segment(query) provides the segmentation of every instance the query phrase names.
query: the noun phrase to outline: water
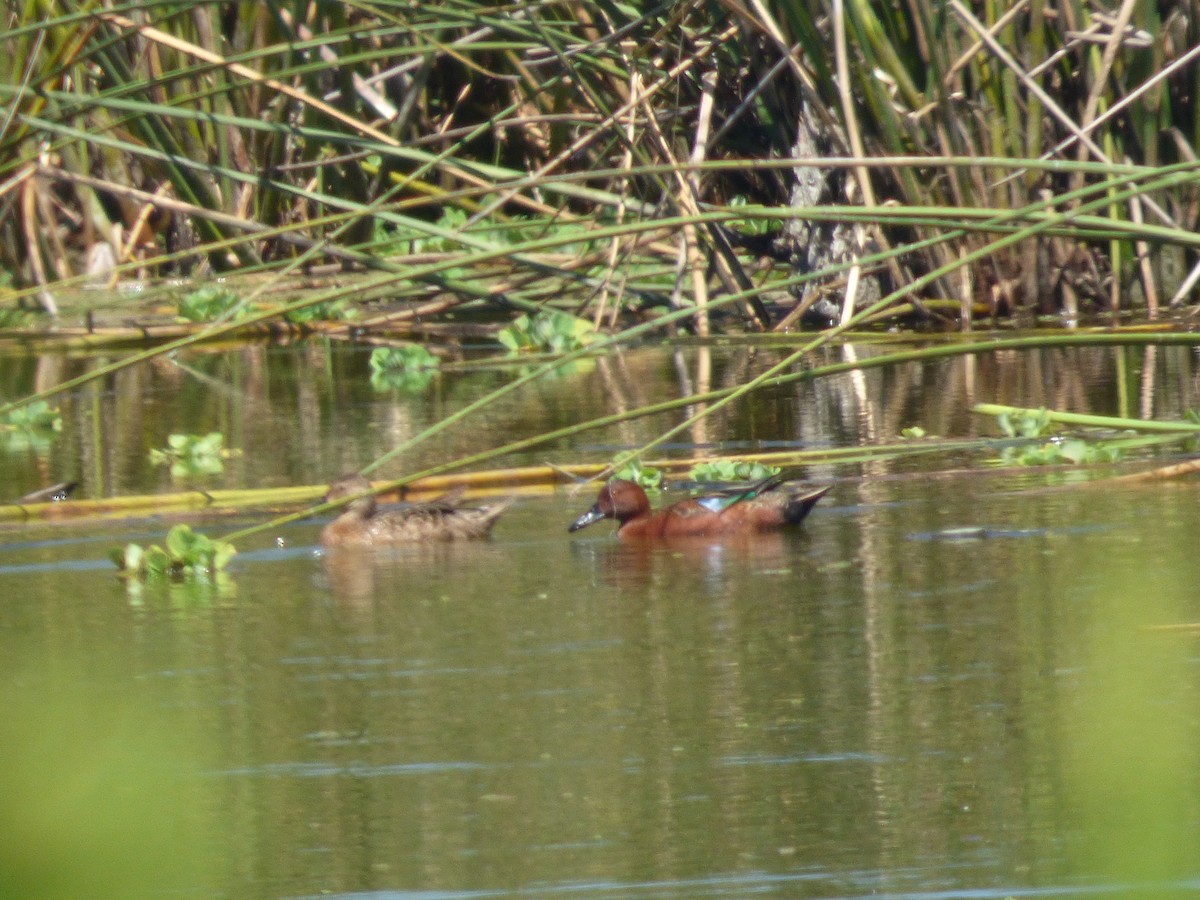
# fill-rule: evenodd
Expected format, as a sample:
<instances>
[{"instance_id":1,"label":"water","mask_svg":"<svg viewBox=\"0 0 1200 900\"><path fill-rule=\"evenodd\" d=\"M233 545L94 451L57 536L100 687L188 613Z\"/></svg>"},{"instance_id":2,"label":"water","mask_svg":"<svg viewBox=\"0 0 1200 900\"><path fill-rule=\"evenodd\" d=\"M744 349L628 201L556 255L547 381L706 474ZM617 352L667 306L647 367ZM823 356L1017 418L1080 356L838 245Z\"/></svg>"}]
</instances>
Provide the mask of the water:
<instances>
[{"instance_id":1,"label":"water","mask_svg":"<svg viewBox=\"0 0 1200 900\"><path fill-rule=\"evenodd\" d=\"M681 548L622 548L607 522L570 537L564 529L593 498L566 492L521 497L486 544L400 550L369 559L317 552L318 521L285 526L242 547L228 586L130 592L102 559L110 544L161 539L165 522L23 526L0 549L0 653L7 721L0 778L0 896L455 897L993 897L1193 894L1200 883L1200 710L1195 543L1200 517L1194 482L1063 488L1056 474L993 472L978 458L827 467L810 474L838 482L797 534L754 543ZM889 393L888 410L869 422L845 383L817 399L779 396L724 421L711 440L865 442L861 428L886 433L899 405L944 435L970 430L931 383ZM397 398L350 393L307 427L315 459L326 465L344 443L361 452L385 444L377 423L398 418ZM601 407L596 369L526 405L517 402L469 440L544 426L532 408L566 418L550 398L573 393L588 410ZM639 356L640 375L610 381L639 403L671 392L671 359ZM227 479L292 477L292 451L232 464ZM1191 402L1192 381L1172 376L1158 407ZM154 473L135 455L88 472ZM653 431L640 424L595 435L598 447ZM1097 407L1118 405L1119 392L1088 386ZM557 461L611 451L549 448ZM35 462L46 470L64 451L57 444ZM65 428L62 443L86 440Z\"/></svg>"}]
</instances>

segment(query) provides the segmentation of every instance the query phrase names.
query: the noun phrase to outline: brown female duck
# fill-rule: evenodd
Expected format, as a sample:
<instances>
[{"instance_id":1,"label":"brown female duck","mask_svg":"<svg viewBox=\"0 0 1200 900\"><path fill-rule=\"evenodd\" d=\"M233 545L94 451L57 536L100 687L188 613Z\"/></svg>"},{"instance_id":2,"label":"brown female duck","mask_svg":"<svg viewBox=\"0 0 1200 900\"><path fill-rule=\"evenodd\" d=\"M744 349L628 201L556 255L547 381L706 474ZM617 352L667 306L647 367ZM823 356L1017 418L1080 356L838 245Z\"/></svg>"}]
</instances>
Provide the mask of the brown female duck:
<instances>
[{"instance_id":1,"label":"brown female duck","mask_svg":"<svg viewBox=\"0 0 1200 900\"><path fill-rule=\"evenodd\" d=\"M327 547L371 548L413 543L442 542L487 538L499 515L509 506L509 501L477 507L459 507L451 496L426 503L411 503L395 509L379 510L369 482L360 475L346 475L333 482L325 498L326 503L353 497L342 509L338 517L324 528L321 534L321 543Z\"/></svg>"}]
</instances>

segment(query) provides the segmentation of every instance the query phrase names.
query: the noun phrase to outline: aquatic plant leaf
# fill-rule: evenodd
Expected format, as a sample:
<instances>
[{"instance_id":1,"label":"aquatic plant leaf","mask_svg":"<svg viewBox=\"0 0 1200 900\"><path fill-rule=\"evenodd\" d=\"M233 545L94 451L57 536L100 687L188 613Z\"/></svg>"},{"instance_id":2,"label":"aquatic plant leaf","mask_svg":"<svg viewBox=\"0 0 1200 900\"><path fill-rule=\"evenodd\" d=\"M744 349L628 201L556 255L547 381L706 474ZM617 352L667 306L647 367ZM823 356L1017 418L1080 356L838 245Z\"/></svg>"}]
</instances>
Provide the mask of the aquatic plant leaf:
<instances>
[{"instance_id":1,"label":"aquatic plant leaf","mask_svg":"<svg viewBox=\"0 0 1200 900\"><path fill-rule=\"evenodd\" d=\"M333 301L322 303L315 303L287 311L284 315L286 320L295 324L328 321L345 321L354 319L357 315L356 311L346 305L346 301Z\"/></svg>"},{"instance_id":2,"label":"aquatic plant leaf","mask_svg":"<svg viewBox=\"0 0 1200 900\"><path fill-rule=\"evenodd\" d=\"M223 438L223 434L219 432L212 432L195 440L192 449L193 455L218 455L222 452Z\"/></svg>"},{"instance_id":3,"label":"aquatic plant leaf","mask_svg":"<svg viewBox=\"0 0 1200 900\"><path fill-rule=\"evenodd\" d=\"M178 302L178 316L186 321L199 322L209 322L226 315L238 307L241 302L237 294L225 286L205 286L186 295Z\"/></svg>"},{"instance_id":4,"label":"aquatic plant leaf","mask_svg":"<svg viewBox=\"0 0 1200 900\"><path fill-rule=\"evenodd\" d=\"M168 533L166 541L166 549L175 560L193 562L203 546L204 536L194 533L188 525L181 524L172 527Z\"/></svg>"},{"instance_id":5,"label":"aquatic plant leaf","mask_svg":"<svg viewBox=\"0 0 1200 900\"><path fill-rule=\"evenodd\" d=\"M42 453L49 449L54 435L62 430L62 418L57 408L50 406L45 400L38 400L8 412L0 421L0 431L4 431L3 444L5 451L14 453L32 451Z\"/></svg>"},{"instance_id":6,"label":"aquatic plant leaf","mask_svg":"<svg viewBox=\"0 0 1200 900\"><path fill-rule=\"evenodd\" d=\"M214 541L212 555L210 561L210 565L213 570L217 572L223 571L226 567L228 563L237 552L233 544L222 541Z\"/></svg>"},{"instance_id":7,"label":"aquatic plant leaf","mask_svg":"<svg viewBox=\"0 0 1200 900\"><path fill-rule=\"evenodd\" d=\"M782 470L778 467L771 466L758 462L731 460L713 460L692 467L688 475L695 481L708 482L733 482L746 481L757 482L778 474Z\"/></svg>"},{"instance_id":8,"label":"aquatic plant leaf","mask_svg":"<svg viewBox=\"0 0 1200 900\"><path fill-rule=\"evenodd\" d=\"M423 345L414 343L407 343L399 345L375 348L372 352L369 362L372 372L437 370L440 366L440 359Z\"/></svg>"},{"instance_id":9,"label":"aquatic plant leaf","mask_svg":"<svg viewBox=\"0 0 1200 900\"><path fill-rule=\"evenodd\" d=\"M375 348L370 357L372 387L377 391L400 390L410 393L421 393L428 387L440 366L440 359L421 344L408 343L395 346Z\"/></svg>"},{"instance_id":10,"label":"aquatic plant leaf","mask_svg":"<svg viewBox=\"0 0 1200 900\"><path fill-rule=\"evenodd\" d=\"M223 459L227 454L223 447L223 434L219 432L212 432L204 436L181 434L172 434L168 436L166 450L151 449L149 453L150 462L155 465L170 464L172 476L181 478L193 475L218 474L224 470Z\"/></svg>"},{"instance_id":11,"label":"aquatic plant leaf","mask_svg":"<svg viewBox=\"0 0 1200 900\"><path fill-rule=\"evenodd\" d=\"M626 464L616 471L613 477L634 482L648 491L658 491L662 489L663 473L654 467L644 466L638 459Z\"/></svg>"},{"instance_id":12,"label":"aquatic plant leaf","mask_svg":"<svg viewBox=\"0 0 1200 900\"><path fill-rule=\"evenodd\" d=\"M997 423L1007 437L1016 438L1035 438L1046 434L1052 423L1047 411L1043 408L1036 411L1021 411L1015 414L1006 412L997 415Z\"/></svg>"},{"instance_id":13,"label":"aquatic plant leaf","mask_svg":"<svg viewBox=\"0 0 1200 900\"><path fill-rule=\"evenodd\" d=\"M224 465L222 459L218 457L210 458L205 458L201 457L190 461L186 468L186 474L203 475L213 475L222 473L224 470Z\"/></svg>"},{"instance_id":14,"label":"aquatic plant leaf","mask_svg":"<svg viewBox=\"0 0 1200 900\"><path fill-rule=\"evenodd\" d=\"M1058 448L1060 456L1066 461L1077 464L1087 461L1094 455L1094 450L1085 441L1078 439L1069 439L1062 441Z\"/></svg>"},{"instance_id":15,"label":"aquatic plant leaf","mask_svg":"<svg viewBox=\"0 0 1200 900\"><path fill-rule=\"evenodd\" d=\"M122 548L110 551L109 557L125 576L136 579L149 580L168 577L177 581L208 581L220 574L237 551L230 542L214 540L206 535L194 531L184 523L170 528L165 541L165 549L155 544L147 548L131 543Z\"/></svg>"},{"instance_id":16,"label":"aquatic plant leaf","mask_svg":"<svg viewBox=\"0 0 1200 900\"><path fill-rule=\"evenodd\" d=\"M395 390L410 394L419 394L424 392L432 382L435 373L429 370L419 371L393 370L376 371L371 374L370 382L374 390L380 392Z\"/></svg>"},{"instance_id":17,"label":"aquatic plant leaf","mask_svg":"<svg viewBox=\"0 0 1200 900\"><path fill-rule=\"evenodd\" d=\"M521 315L508 326L501 329L497 335L498 341L511 352L515 353L528 349L532 349L534 345L530 336L530 317L526 315Z\"/></svg>"},{"instance_id":18,"label":"aquatic plant leaf","mask_svg":"<svg viewBox=\"0 0 1200 900\"><path fill-rule=\"evenodd\" d=\"M998 463L1005 465L1034 466L1075 465L1117 461L1123 457L1123 448L1102 442L1090 442L1081 438L1053 439L1048 442L1034 446L1007 447L1002 450Z\"/></svg>"},{"instance_id":19,"label":"aquatic plant leaf","mask_svg":"<svg viewBox=\"0 0 1200 900\"><path fill-rule=\"evenodd\" d=\"M501 329L497 335L497 339L501 345L511 352L517 352L522 346L521 333L515 328L516 322L514 324Z\"/></svg>"},{"instance_id":20,"label":"aquatic plant leaf","mask_svg":"<svg viewBox=\"0 0 1200 900\"><path fill-rule=\"evenodd\" d=\"M52 407L44 400L37 400L16 409L10 411L4 416L3 424L13 428L52 430L61 430L62 424L62 419L57 408Z\"/></svg>"},{"instance_id":21,"label":"aquatic plant leaf","mask_svg":"<svg viewBox=\"0 0 1200 900\"><path fill-rule=\"evenodd\" d=\"M44 430L20 428L9 432L4 435L3 447L6 452L13 453L23 453L31 451L40 455L48 452L51 445L54 432Z\"/></svg>"},{"instance_id":22,"label":"aquatic plant leaf","mask_svg":"<svg viewBox=\"0 0 1200 900\"><path fill-rule=\"evenodd\" d=\"M526 314L519 317L497 334L497 340L512 353L535 352L567 353L583 348L595 339L595 328L591 322L559 310L543 309L532 317Z\"/></svg>"},{"instance_id":23,"label":"aquatic plant leaf","mask_svg":"<svg viewBox=\"0 0 1200 900\"><path fill-rule=\"evenodd\" d=\"M139 544L129 543L123 548L117 548L110 550L110 558L121 571L135 576L141 571L145 552Z\"/></svg>"},{"instance_id":24,"label":"aquatic plant leaf","mask_svg":"<svg viewBox=\"0 0 1200 900\"><path fill-rule=\"evenodd\" d=\"M141 562L137 571L147 577L164 577L172 571L172 561L168 553L157 545L152 545L142 554Z\"/></svg>"}]
</instances>

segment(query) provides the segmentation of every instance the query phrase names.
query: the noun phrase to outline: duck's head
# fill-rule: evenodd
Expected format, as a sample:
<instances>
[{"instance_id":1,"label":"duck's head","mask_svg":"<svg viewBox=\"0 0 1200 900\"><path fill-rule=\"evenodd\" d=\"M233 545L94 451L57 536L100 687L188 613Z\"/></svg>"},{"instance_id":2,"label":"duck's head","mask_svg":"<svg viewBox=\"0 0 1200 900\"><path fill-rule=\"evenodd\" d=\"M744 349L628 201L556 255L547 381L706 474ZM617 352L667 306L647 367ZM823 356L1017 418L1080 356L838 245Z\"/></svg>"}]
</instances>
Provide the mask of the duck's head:
<instances>
[{"instance_id":1,"label":"duck's head","mask_svg":"<svg viewBox=\"0 0 1200 900\"><path fill-rule=\"evenodd\" d=\"M332 503L350 497L356 498L346 504L343 509L365 518L372 516L376 509L376 501L374 495L368 493L372 487L369 481L361 475L355 474L343 475L332 483L324 499L325 503Z\"/></svg>"},{"instance_id":2,"label":"duck's head","mask_svg":"<svg viewBox=\"0 0 1200 900\"><path fill-rule=\"evenodd\" d=\"M650 505L645 491L636 483L622 479L612 479L601 488L596 503L573 522L567 531L574 532L605 518L615 519L622 524L632 519L649 513Z\"/></svg>"}]
</instances>

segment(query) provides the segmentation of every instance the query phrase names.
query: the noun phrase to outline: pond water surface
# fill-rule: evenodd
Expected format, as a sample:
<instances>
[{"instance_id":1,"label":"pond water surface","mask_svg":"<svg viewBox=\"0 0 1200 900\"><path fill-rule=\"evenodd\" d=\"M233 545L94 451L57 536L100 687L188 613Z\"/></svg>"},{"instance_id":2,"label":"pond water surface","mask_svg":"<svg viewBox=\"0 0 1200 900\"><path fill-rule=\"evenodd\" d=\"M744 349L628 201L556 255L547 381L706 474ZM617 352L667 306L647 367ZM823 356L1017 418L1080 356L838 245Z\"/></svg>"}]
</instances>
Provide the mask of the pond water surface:
<instances>
[{"instance_id":1,"label":"pond water surface","mask_svg":"<svg viewBox=\"0 0 1200 900\"><path fill-rule=\"evenodd\" d=\"M0 537L0 692L7 710L0 777L0 896L446 897L962 897L1193 895L1200 887L1200 563L1200 489L1194 481L1069 485L1060 469L996 470L986 453L814 467L804 476L836 485L797 533L755 542L660 548L622 547L607 522L572 536L565 528L592 499L590 491L523 494L486 542L359 556L318 552L319 520L297 523L245 543L222 587L128 590L104 556L112 545L162 540L164 521L9 526ZM7 447L1 489L12 497L57 478L79 479L84 497L178 488L145 458L171 431L221 430L240 455L209 486L316 483L368 461L512 375L494 371L446 375L420 396L370 390L361 351L310 347L208 352L63 399L64 430L41 447ZM1033 357L963 360L778 389L688 435L705 447L852 446L889 441L910 424L950 437L995 433L994 423L969 414L975 400L1178 419L1198 398L1192 351L1105 350ZM742 378L774 357L735 349L713 355L648 350L594 362L507 401L480 426L449 433L376 474L380 477L616 409L677 395L683 382ZM603 461L679 419L678 412L531 451L499 463ZM16 393L45 377L46 361L6 360ZM54 379L89 363L61 359ZM216 535L237 524L198 524Z\"/></svg>"}]
</instances>

